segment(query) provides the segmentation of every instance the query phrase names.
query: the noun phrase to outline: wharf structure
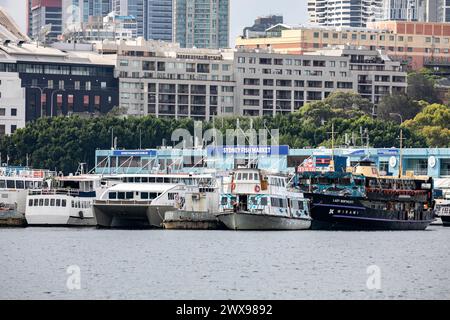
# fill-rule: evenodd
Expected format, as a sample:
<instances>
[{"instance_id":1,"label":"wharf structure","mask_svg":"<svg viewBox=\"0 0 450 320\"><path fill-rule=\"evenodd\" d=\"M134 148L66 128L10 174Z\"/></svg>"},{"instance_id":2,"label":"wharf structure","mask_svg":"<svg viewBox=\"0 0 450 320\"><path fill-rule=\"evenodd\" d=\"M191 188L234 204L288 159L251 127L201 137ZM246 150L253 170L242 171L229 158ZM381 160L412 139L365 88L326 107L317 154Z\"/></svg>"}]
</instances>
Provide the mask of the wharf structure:
<instances>
[{"instance_id":1,"label":"wharf structure","mask_svg":"<svg viewBox=\"0 0 450 320\"><path fill-rule=\"evenodd\" d=\"M293 172L300 167L307 168L304 170L327 170L332 154L346 161L345 166L353 166L364 157L374 161L381 174L397 176L401 167L403 175L411 174L421 176L426 175L438 180L443 179L450 180L450 148L417 148L403 149L401 158L399 148L337 148L333 150L325 148L311 149L293 149L286 146L236 146L234 147L208 147L204 149L180 149L166 148L142 150L97 150L95 155L97 164L95 174L111 174L161 172L183 172L226 171L231 170L239 166L250 167L273 171L288 172ZM400 166L400 157L403 161Z\"/></svg>"}]
</instances>

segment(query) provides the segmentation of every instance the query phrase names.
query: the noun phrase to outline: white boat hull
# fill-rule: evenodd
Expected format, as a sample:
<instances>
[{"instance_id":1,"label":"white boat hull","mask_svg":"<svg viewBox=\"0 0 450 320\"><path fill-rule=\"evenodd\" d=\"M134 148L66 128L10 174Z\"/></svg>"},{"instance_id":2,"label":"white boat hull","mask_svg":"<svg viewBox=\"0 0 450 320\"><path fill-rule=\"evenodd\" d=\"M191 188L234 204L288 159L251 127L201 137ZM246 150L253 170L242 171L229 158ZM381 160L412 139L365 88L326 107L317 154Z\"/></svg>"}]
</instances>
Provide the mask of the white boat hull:
<instances>
[{"instance_id":1,"label":"white boat hull","mask_svg":"<svg viewBox=\"0 0 450 320\"><path fill-rule=\"evenodd\" d=\"M224 213L217 216L220 221L228 228L232 230L308 230L311 226L311 218L294 218L281 216L246 213Z\"/></svg>"}]
</instances>

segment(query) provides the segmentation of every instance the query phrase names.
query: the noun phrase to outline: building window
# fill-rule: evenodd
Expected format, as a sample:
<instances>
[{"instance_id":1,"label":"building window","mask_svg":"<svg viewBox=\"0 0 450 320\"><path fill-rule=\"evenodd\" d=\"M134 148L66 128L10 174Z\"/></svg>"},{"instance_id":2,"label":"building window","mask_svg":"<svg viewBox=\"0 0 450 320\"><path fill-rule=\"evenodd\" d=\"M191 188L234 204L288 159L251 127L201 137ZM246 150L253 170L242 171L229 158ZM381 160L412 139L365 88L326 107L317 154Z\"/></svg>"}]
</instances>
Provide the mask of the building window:
<instances>
[{"instance_id":1,"label":"building window","mask_svg":"<svg viewBox=\"0 0 450 320\"><path fill-rule=\"evenodd\" d=\"M101 87L102 89L106 89L107 85L107 83L105 82L101 82Z\"/></svg>"},{"instance_id":2,"label":"building window","mask_svg":"<svg viewBox=\"0 0 450 320\"><path fill-rule=\"evenodd\" d=\"M16 108L12 108L11 111L11 116L17 116L17 109Z\"/></svg>"},{"instance_id":3,"label":"building window","mask_svg":"<svg viewBox=\"0 0 450 320\"><path fill-rule=\"evenodd\" d=\"M59 80L59 88L60 90L64 90L64 80Z\"/></svg>"},{"instance_id":4,"label":"building window","mask_svg":"<svg viewBox=\"0 0 450 320\"><path fill-rule=\"evenodd\" d=\"M319 32L314 32L314 38L319 38Z\"/></svg>"},{"instance_id":5,"label":"building window","mask_svg":"<svg viewBox=\"0 0 450 320\"><path fill-rule=\"evenodd\" d=\"M17 125L11 125L11 134L13 134L17 129Z\"/></svg>"},{"instance_id":6,"label":"building window","mask_svg":"<svg viewBox=\"0 0 450 320\"><path fill-rule=\"evenodd\" d=\"M53 80L48 80L47 87L51 89L53 89Z\"/></svg>"},{"instance_id":7,"label":"building window","mask_svg":"<svg viewBox=\"0 0 450 320\"><path fill-rule=\"evenodd\" d=\"M90 91L91 89L91 82L90 81L86 81L85 86L85 90Z\"/></svg>"},{"instance_id":8,"label":"building window","mask_svg":"<svg viewBox=\"0 0 450 320\"><path fill-rule=\"evenodd\" d=\"M80 81L75 81L74 84L74 89L76 90L80 90Z\"/></svg>"},{"instance_id":9,"label":"building window","mask_svg":"<svg viewBox=\"0 0 450 320\"><path fill-rule=\"evenodd\" d=\"M6 114L6 109L4 108L0 108L0 116L5 116Z\"/></svg>"}]
</instances>

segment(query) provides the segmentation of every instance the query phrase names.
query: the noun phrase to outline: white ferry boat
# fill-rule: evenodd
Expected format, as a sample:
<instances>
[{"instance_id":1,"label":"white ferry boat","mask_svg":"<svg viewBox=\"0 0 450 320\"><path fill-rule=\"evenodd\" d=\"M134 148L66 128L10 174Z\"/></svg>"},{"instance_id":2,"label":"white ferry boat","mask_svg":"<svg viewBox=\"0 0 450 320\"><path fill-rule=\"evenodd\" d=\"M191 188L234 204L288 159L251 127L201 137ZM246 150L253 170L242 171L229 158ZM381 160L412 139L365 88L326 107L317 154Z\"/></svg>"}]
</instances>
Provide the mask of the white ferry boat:
<instances>
[{"instance_id":1,"label":"white ferry boat","mask_svg":"<svg viewBox=\"0 0 450 320\"><path fill-rule=\"evenodd\" d=\"M311 225L311 220L309 212L309 200L303 197L301 193L290 192L287 187L288 182L286 176L278 174L267 174L257 169L237 169L232 173L232 177L230 183L224 184L224 191L221 195L218 218L228 228L234 230L298 230L309 229Z\"/></svg>"},{"instance_id":2,"label":"white ferry boat","mask_svg":"<svg viewBox=\"0 0 450 320\"><path fill-rule=\"evenodd\" d=\"M25 215L28 225L51 226L95 226L96 222L94 217L92 205L102 190L102 185L101 176L95 175L77 175L73 176L67 176L57 177L50 189L30 190L26 202L26 211Z\"/></svg>"}]
</instances>

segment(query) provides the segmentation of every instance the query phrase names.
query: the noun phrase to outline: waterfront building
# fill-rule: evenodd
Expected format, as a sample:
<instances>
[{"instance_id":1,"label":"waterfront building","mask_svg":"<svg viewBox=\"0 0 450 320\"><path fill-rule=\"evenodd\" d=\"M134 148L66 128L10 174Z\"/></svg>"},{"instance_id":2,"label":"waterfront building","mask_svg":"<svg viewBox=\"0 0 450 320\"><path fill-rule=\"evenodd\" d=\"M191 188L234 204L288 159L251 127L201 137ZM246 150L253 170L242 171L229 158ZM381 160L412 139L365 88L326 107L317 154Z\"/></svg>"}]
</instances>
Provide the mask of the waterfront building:
<instances>
[{"instance_id":1,"label":"waterfront building","mask_svg":"<svg viewBox=\"0 0 450 320\"><path fill-rule=\"evenodd\" d=\"M243 37L247 38L251 37L264 36L266 35L266 30L274 26L279 24L283 24L283 16L281 15L271 15L267 16L259 17L255 20L253 26L244 28L243 33Z\"/></svg>"},{"instance_id":2,"label":"waterfront building","mask_svg":"<svg viewBox=\"0 0 450 320\"><path fill-rule=\"evenodd\" d=\"M278 113L289 113L297 110L308 102L325 99L331 93L337 91L356 92L376 105L385 94L405 93L407 85L406 75L399 62L395 62L375 50L345 46L338 46L321 49L315 52L308 52L303 55L274 53L267 50L239 50L235 53L236 73L237 114L248 116L274 115Z\"/></svg>"},{"instance_id":3,"label":"waterfront building","mask_svg":"<svg viewBox=\"0 0 450 320\"><path fill-rule=\"evenodd\" d=\"M32 17L32 24L31 31L33 39L38 40L42 42L52 42L56 41L58 37L62 32L62 4L61 0L33 0L32 5L31 11ZM43 27L51 24L51 29L49 33L45 37L40 33Z\"/></svg>"},{"instance_id":4,"label":"waterfront building","mask_svg":"<svg viewBox=\"0 0 450 320\"><path fill-rule=\"evenodd\" d=\"M436 179L450 179L450 148L406 148L402 150L402 163L400 167L400 150L396 148L339 147L333 150L321 147L316 149L294 149L287 146L231 147L218 147L201 149L177 149L167 148L144 150L96 150L95 157L98 165L95 172L99 174L116 173L146 173L153 170L164 172L201 172L205 170L213 170L224 171L234 169L237 163L244 165L252 163L258 168L268 170L278 170L282 172L293 172L308 159L312 159L312 168L325 171L329 169L322 164L331 158L332 153L341 159L345 160L344 166L352 166L363 158L368 158L374 162L381 174L397 176L401 167L404 175L427 175Z\"/></svg>"},{"instance_id":5,"label":"waterfront building","mask_svg":"<svg viewBox=\"0 0 450 320\"><path fill-rule=\"evenodd\" d=\"M120 42L117 51L116 75L120 78L120 105L127 110L128 115L155 115L159 117L173 117L177 118L188 117L200 120L209 120L216 115L234 115L234 94L235 86L233 64L233 52L207 49L189 49L181 48L176 44L153 41L146 41L141 38L134 41Z\"/></svg>"},{"instance_id":6,"label":"waterfront building","mask_svg":"<svg viewBox=\"0 0 450 320\"><path fill-rule=\"evenodd\" d=\"M21 117L21 121L28 122L43 116L51 116L77 114L90 116L109 112L114 106L118 106L118 80L114 76L114 69L116 57L112 55L101 55L94 52L79 51L75 52L68 52L49 47L42 47L32 43L9 43L0 45L0 52L7 61L0 63L0 74L7 72L18 74L20 81L14 82L15 86L10 92L20 92L21 88L25 88L25 101L18 109L18 113Z\"/></svg>"},{"instance_id":7,"label":"waterfront building","mask_svg":"<svg viewBox=\"0 0 450 320\"><path fill-rule=\"evenodd\" d=\"M174 39L181 47L190 48L207 48L216 49L229 47L230 19L230 7L229 0L174 0L174 16Z\"/></svg>"},{"instance_id":8,"label":"waterfront building","mask_svg":"<svg viewBox=\"0 0 450 320\"><path fill-rule=\"evenodd\" d=\"M278 26L279 33L272 32L264 37L250 38L239 37L236 41L236 47L249 49L268 48L276 52L287 53L298 53L302 54L329 46L350 44L356 46L363 46L374 50L378 49L384 51L391 59L399 61L407 65L411 69L418 70L423 67L442 67L450 64L449 52L450 44L450 23L430 23L395 21L378 21L369 23L367 28L324 27L310 26Z\"/></svg>"}]
</instances>

